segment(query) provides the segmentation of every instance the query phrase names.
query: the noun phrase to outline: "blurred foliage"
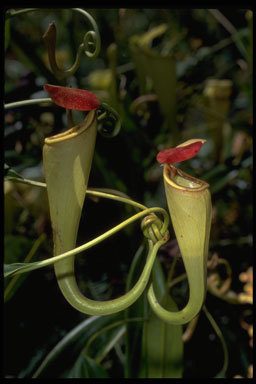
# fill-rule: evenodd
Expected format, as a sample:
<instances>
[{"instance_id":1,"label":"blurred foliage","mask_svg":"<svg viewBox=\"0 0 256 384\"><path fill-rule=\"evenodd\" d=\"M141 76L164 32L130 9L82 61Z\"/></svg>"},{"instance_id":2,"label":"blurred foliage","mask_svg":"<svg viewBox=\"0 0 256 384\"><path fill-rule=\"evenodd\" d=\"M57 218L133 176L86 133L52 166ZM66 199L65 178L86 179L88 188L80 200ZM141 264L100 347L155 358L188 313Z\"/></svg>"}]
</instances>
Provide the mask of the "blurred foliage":
<instances>
[{"instance_id":1,"label":"blurred foliage","mask_svg":"<svg viewBox=\"0 0 256 384\"><path fill-rule=\"evenodd\" d=\"M181 165L184 171L210 183L213 205L213 217L209 256L209 292L206 299L207 308L220 327L228 349L229 361L226 377L250 377L252 373L252 322L251 315L252 293L252 110L252 11L227 7L223 10L191 9L89 9L101 33L102 45L99 57L91 59L84 56L77 73L66 82L68 86L91 90L117 110L122 118L122 129L118 136L108 139L98 135L95 154L88 187L102 187L116 189L147 205L167 208L162 181L162 170L156 162L156 155L161 149L175 146L189 138L200 137L208 140L197 157ZM26 275L5 305L5 354L4 374L6 378L31 377L50 350L86 317L72 309L58 290L52 267ZM49 97L43 89L45 83L57 84L49 68L47 50L41 37L54 19L57 29L57 61L60 67L67 68L72 64L87 27L81 16L68 9L44 9L7 19L5 27L5 103L40 97ZM22 262L40 236L45 235L33 257L38 260L52 257L52 239L46 192L40 188L8 181L5 185L5 262ZM24 177L43 181L42 148L45 137L65 130L67 125L64 109L51 105L44 104L6 110L4 137L5 163ZM103 301L124 293L128 273L135 254L143 238L138 225L134 225L76 258L77 277L81 290L95 299ZM124 377L125 343L120 327L113 332L99 334L100 345L112 345L98 364L87 354L81 354L81 349L52 366L47 377ZM184 343L183 378L209 378L217 375L223 364L221 344L205 315L201 313L189 342ZM87 198L81 220L78 238L78 245L88 241L129 216L133 209L117 203ZM180 278L184 272L183 260L178 256L173 276L178 282L170 291L179 309L186 303L188 288L186 280ZM166 277L177 254L177 243L171 227L171 240L159 251L159 261ZM142 323L138 322L136 327L126 327L139 343L131 345L134 357L140 356ZM84 115L77 111L73 117L78 123ZM131 309L138 316L135 303ZM139 306L146 302L142 296ZM83 347L86 337L80 342Z\"/></svg>"}]
</instances>

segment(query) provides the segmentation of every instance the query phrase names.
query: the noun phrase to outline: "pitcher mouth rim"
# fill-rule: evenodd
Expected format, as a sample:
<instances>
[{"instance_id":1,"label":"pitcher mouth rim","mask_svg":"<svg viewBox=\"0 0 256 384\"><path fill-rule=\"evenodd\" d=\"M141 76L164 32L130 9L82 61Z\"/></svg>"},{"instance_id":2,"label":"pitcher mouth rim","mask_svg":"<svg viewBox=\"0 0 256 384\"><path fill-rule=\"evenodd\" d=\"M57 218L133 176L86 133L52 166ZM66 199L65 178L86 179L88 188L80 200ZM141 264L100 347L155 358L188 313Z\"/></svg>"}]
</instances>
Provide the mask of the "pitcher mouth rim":
<instances>
[{"instance_id":1,"label":"pitcher mouth rim","mask_svg":"<svg viewBox=\"0 0 256 384\"><path fill-rule=\"evenodd\" d=\"M92 125L96 118L96 110L93 110L88 113L83 121L77 125L69 129L64 132L45 138L45 144L53 144L74 138L81 134L86 130Z\"/></svg>"},{"instance_id":2,"label":"pitcher mouth rim","mask_svg":"<svg viewBox=\"0 0 256 384\"><path fill-rule=\"evenodd\" d=\"M165 164L164 167L163 176L164 174L164 180L173 188L178 189L184 191L195 192L199 192L208 188L209 188L209 184L206 182L200 179L194 177L186 173L180 169L171 164ZM187 186L177 183L174 179L177 175L189 184L189 183L194 186Z\"/></svg>"}]
</instances>

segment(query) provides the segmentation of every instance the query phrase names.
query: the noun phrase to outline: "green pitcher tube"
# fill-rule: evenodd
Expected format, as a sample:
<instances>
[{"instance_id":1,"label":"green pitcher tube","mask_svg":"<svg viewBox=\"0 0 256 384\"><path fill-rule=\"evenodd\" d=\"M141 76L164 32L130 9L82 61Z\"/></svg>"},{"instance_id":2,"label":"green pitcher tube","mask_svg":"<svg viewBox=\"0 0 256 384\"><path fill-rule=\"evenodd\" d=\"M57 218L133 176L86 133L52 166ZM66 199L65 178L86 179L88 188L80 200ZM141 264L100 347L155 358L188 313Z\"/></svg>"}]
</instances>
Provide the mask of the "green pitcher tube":
<instances>
[{"instance_id":1,"label":"green pitcher tube","mask_svg":"<svg viewBox=\"0 0 256 384\"><path fill-rule=\"evenodd\" d=\"M75 247L80 219L86 193L87 185L93 157L97 131L97 120L96 111L94 110L88 113L87 117L83 122L67 131L51 137L46 138L43 150L43 163L49 203L54 245L54 255L58 255L70 250ZM56 263L54 267L59 286L67 300L73 304L74 296L73 291L78 289L74 281L74 255L64 260Z\"/></svg>"},{"instance_id":2,"label":"green pitcher tube","mask_svg":"<svg viewBox=\"0 0 256 384\"><path fill-rule=\"evenodd\" d=\"M165 164L163 173L166 196L170 215L185 267L189 284L189 300L187 304L181 311L170 313L160 306L155 296L152 284L149 290L148 295L149 301L153 310L165 321L172 324L183 324L188 322L196 316L202 307L205 298L206 290L207 264L208 251L211 222L211 197L208 184L201 180L194 178L172 165Z\"/></svg>"}]
</instances>

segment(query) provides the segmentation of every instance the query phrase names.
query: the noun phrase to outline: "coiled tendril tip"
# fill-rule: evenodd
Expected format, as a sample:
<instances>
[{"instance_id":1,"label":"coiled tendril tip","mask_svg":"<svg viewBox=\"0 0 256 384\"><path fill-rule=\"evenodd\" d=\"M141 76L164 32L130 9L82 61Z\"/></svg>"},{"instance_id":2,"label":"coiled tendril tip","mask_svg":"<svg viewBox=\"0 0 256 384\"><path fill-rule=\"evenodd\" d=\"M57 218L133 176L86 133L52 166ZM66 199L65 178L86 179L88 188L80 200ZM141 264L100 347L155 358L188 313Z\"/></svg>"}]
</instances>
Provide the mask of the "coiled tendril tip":
<instances>
[{"instance_id":1,"label":"coiled tendril tip","mask_svg":"<svg viewBox=\"0 0 256 384\"><path fill-rule=\"evenodd\" d=\"M169 238L169 231L167 230L163 233L162 228L163 230L163 224L161 220L154 214L149 214L151 215L148 215L143 219L141 224L141 228L145 237L153 242L153 244L157 243L158 241L166 239L166 242Z\"/></svg>"}]
</instances>

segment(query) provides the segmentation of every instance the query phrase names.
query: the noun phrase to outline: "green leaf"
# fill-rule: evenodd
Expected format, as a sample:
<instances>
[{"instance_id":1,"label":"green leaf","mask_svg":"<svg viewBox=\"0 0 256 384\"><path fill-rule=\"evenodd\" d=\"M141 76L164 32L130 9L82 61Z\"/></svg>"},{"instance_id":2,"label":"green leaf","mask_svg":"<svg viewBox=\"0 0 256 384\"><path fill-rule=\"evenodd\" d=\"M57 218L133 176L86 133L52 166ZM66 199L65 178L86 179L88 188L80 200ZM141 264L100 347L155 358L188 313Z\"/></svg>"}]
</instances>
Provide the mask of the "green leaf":
<instances>
[{"instance_id":1,"label":"green leaf","mask_svg":"<svg viewBox=\"0 0 256 384\"><path fill-rule=\"evenodd\" d=\"M141 54L139 46L138 47L139 37L137 36L133 36L130 40L129 45L132 58L133 61L135 66L135 69L140 90L140 94L145 94L146 92L146 74L144 70L143 56Z\"/></svg>"},{"instance_id":2,"label":"green leaf","mask_svg":"<svg viewBox=\"0 0 256 384\"><path fill-rule=\"evenodd\" d=\"M154 289L156 296L160 298L165 296L166 294L166 280L164 274L163 269L159 261L159 259L156 259L154 265L152 272L153 281L154 285Z\"/></svg>"},{"instance_id":3,"label":"green leaf","mask_svg":"<svg viewBox=\"0 0 256 384\"><path fill-rule=\"evenodd\" d=\"M18 236L6 235L4 241L5 254L4 261L9 264L4 264L4 278L14 275L17 271L21 270L25 272L28 265L32 264L34 263L19 263L18 260L24 260L25 255L26 255L31 247L32 243L31 241L22 236Z\"/></svg>"},{"instance_id":4,"label":"green leaf","mask_svg":"<svg viewBox=\"0 0 256 384\"><path fill-rule=\"evenodd\" d=\"M213 378L226 378L226 373L222 370Z\"/></svg>"},{"instance_id":5,"label":"green leaf","mask_svg":"<svg viewBox=\"0 0 256 384\"><path fill-rule=\"evenodd\" d=\"M125 352L126 356L125 367L125 378L136 377L136 372L138 371L138 367L140 356L141 351L140 350L142 330L143 322L133 322L131 323L127 323L126 328L127 329L125 337ZM127 279L126 290L128 292L136 282L139 277L145 262L147 251L146 243L142 243L138 249L133 259L129 272ZM136 318L140 317L145 319L148 306L145 291L135 303L125 310L125 319Z\"/></svg>"},{"instance_id":6,"label":"green leaf","mask_svg":"<svg viewBox=\"0 0 256 384\"><path fill-rule=\"evenodd\" d=\"M110 351L120 340L124 335L126 331L126 327L125 325L121 325L115 329L108 335L106 335L105 341L101 348L98 351L96 357L95 355L95 360L98 364L107 356Z\"/></svg>"},{"instance_id":7,"label":"green leaf","mask_svg":"<svg viewBox=\"0 0 256 384\"><path fill-rule=\"evenodd\" d=\"M176 70L176 62L172 54L164 55L149 47L143 41L147 42L153 36L145 34L145 36L133 36L130 40L130 50L134 63L141 94L147 93L147 77L151 79L153 88L157 96L159 105L163 115L167 122L168 126L172 128L172 133L176 136L178 135L176 117ZM164 33L165 27L163 24L163 28L158 31ZM177 138L173 141L178 141Z\"/></svg>"},{"instance_id":8,"label":"green leaf","mask_svg":"<svg viewBox=\"0 0 256 384\"><path fill-rule=\"evenodd\" d=\"M65 354L68 354L68 359L71 363L77 360L79 355L90 338L97 332L109 324L116 322L120 318L120 314L113 314L115 315L101 316L92 316L87 318L67 333L54 347L44 358L37 370L34 374L33 378L43 377L44 372L47 370L47 373L52 372L52 374L56 375L56 367L60 366L61 372L63 372L63 368L61 363L62 359L65 359Z\"/></svg>"},{"instance_id":9,"label":"green leaf","mask_svg":"<svg viewBox=\"0 0 256 384\"><path fill-rule=\"evenodd\" d=\"M183 364L183 353L182 330L182 325L169 325L156 316L154 312L151 309L149 315L149 320L144 322L143 330L142 351L142 355L139 378L182 378ZM164 275L158 260L156 260L156 264L154 267L154 283L155 291L160 295L159 300L164 307L170 311L178 311L177 305L166 290L162 296L163 290Z\"/></svg>"},{"instance_id":10,"label":"green leaf","mask_svg":"<svg viewBox=\"0 0 256 384\"><path fill-rule=\"evenodd\" d=\"M130 48L132 58L135 65L135 69L137 76L141 94L145 93L147 89L146 82L146 75L149 75L145 72L144 63L144 59L142 51L142 47L146 47L152 44L153 39L162 35L167 29L169 25L163 24L158 26L141 35L142 36L135 35L130 38L129 48Z\"/></svg>"},{"instance_id":11,"label":"green leaf","mask_svg":"<svg viewBox=\"0 0 256 384\"><path fill-rule=\"evenodd\" d=\"M37 268L34 268L32 267L37 265L37 262L33 262L35 263L20 263L4 264L4 278L12 276L17 274L22 273L28 272Z\"/></svg>"},{"instance_id":12,"label":"green leaf","mask_svg":"<svg viewBox=\"0 0 256 384\"><path fill-rule=\"evenodd\" d=\"M98 364L91 358L82 354L80 354L69 374L67 378L109 378L109 377L106 371Z\"/></svg>"},{"instance_id":13,"label":"green leaf","mask_svg":"<svg viewBox=\"0 0 256 384\"><path fill-rule=\"evenodd\" d=\"M27 239L22 236L17 236L5 235L5 261L20 260L26 252L27 254L24 260L26 264L37 254L38 249L43 241L45 240L46 236L44 233L36 240L31 248L31 241ZM22 276L20 275L16 276L9 281L5 281L5 285L4 298L5 302L9 300L24 281L28 275L23 274ZM5 270L7 274L16 267L12 267L15 265L17 266L17 264L13 264L5 265ZM30 249L29 252L25 251L28 245Z\"/></svg>"},{"instance_id":14,"label":"green leaf","mask_svg":"<svg viewBox=\"0 0 256 384\"><path fill-rule=\"evenodd\" d=\"M172 55L165 56L155 51L145 47L143 47L143 52L142 52L144 63L144 68L147 74L152 80L154 89L157 95L160 108L163 114L167 121L168 125L173 130L176 125L176 63Z\"/></svg>"},{"instance_id":15,"label":"green leaf","mask_svg":"<svg viewBox=\"0 0 256 384\"><path fill-rule=\"evenodd\" d=\"M5 22L5 51L6 51L9 45L10 39L10 19L7 19Z\"/></svg>"},{"instance_id":16,"label":"green leaf","mask_svg":"<svg viewBox=\"0 0 256 384\"><path fill-rule=\"evenodd\" d=\"M19 182L30 185L35 186L42 187L46 188L46 184L44 183L28 179L23 178L23 176L18 173L13 169L5 163L4 166L4 179L7 180Z\"/></svg>"},{"instance_id":17,"label":"green leaf","mask_svg":"<svg viewBox=\"0 0 256 384\"><path fill-rule=\"evenodd\" d=\"M5 162L4 167L4 176L8 179L22 179L24 178L8 165Z\"/></svg>"},{"instance_id":18,"label":"green leaf","mask_svg":"<svg viewBox=\"0 0 256 384\"><path fill-rule=\"evenodd\" d=\"M26 237L19 235L5 235L4 238L4 262L9 264L13 263L17 263L20 261L24 261L24 258L31 248L33 244L33 241L26 238Z\"/></svg>"}]
</instances>

